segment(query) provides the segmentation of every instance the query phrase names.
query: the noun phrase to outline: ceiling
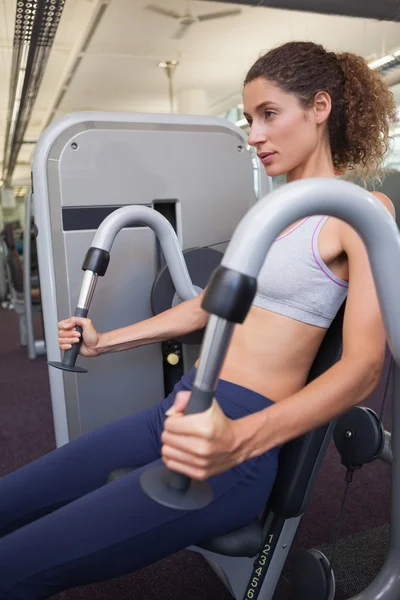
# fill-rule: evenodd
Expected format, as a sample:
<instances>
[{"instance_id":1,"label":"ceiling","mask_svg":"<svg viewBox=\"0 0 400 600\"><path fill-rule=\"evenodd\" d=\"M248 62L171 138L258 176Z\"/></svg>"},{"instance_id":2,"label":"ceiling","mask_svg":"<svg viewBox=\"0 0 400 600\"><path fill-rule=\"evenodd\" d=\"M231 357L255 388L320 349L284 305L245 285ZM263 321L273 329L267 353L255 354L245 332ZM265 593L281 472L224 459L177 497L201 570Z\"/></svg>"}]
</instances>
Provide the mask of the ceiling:
<instances>
[{"instance_id":1,"label":"ceiling","mask_svg":"<svg viewBox=\"0 0 400 600\"><path fill-rule=\"evenodd\" d=\"M181 40L172 39L178 24L174 20L143 9L151 2L184 14L188 4L193 16L237 8L237 5L199 0L154 0L67 0L42 83L25 137L27 141L36 141L44 127L55 118L73 111L90 110L149 112L169 112L168 79L158 64L161 60L176 59L180 61L173 79L176 96L189 89L205 90L207 97L206 113L221 114L240 101L242 81L248 68L262 51L291 39L310 39L336 51L349 50L370 58L379 57L400 46L400 23L374 21L357 18L315 14L261 7L241 6L242 13L238 16L195 23ZM0 138L0 163L2 159L6 123L16 0L0 0ZM23 144L14 175L15 184L29 180L33 144ZM90 30L94 34L87 43Z\"/></svg>"}]
</instances>

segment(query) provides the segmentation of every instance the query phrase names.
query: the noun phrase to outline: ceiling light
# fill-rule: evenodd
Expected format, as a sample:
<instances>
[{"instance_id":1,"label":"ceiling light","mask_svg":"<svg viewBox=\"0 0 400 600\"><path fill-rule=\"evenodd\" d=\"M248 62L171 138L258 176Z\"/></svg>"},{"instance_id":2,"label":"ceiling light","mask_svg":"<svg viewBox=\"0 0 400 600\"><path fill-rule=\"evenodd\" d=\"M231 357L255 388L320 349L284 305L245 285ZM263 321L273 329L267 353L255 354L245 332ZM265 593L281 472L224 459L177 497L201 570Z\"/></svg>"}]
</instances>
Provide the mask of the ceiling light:
<instances>
[{"instance_id":1,"label":"ceiling light","mask_svg":"<svg viewBox=\"0 0 400 600\"><path fill-rule=\"evenodd\" d=\"M395 55L386 55L386 56L371 62L368 65L370 69L375 69L383 66L395 60Z\"/></svg>"},{"instance_id":2,"label":"ceiling light","mask_svg":"<svg viewBox=\"0 0 400 600\"><path fill-rule=\"evenodd\" d=\"M158 63L158 67L162 68L166 68L170 67L175 66L178 64L178 60L172 59L173 60L161 61Z\"/></svg>"}]
</instances>

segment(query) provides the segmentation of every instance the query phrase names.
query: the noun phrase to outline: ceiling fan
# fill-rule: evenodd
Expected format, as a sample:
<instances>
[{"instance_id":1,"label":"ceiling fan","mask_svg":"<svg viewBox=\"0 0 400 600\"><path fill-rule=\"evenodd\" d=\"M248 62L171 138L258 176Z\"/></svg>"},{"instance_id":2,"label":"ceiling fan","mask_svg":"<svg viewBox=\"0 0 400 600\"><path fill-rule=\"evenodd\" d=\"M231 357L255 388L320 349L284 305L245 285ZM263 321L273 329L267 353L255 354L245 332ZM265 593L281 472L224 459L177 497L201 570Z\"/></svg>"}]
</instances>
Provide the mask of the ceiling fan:
<instances>
[{"instance_id":1,"label":"ceiling fan","mask_svg":"<svg viewBox=\"0 0 400 600\"><path fill-rule=\"evenodd\" d=\"M181 14L176 11L152 4L145 6L145 9L154 13L168 17L178 21L179 25L178 29L172 37L174 39L181 39L192 25L202 22L241 14L242 10L240 9L233 9L200 15L198 16L193 15L189 7L189 3L187 3L187 9L185 14Z\"/></svg>"}]
</instances>

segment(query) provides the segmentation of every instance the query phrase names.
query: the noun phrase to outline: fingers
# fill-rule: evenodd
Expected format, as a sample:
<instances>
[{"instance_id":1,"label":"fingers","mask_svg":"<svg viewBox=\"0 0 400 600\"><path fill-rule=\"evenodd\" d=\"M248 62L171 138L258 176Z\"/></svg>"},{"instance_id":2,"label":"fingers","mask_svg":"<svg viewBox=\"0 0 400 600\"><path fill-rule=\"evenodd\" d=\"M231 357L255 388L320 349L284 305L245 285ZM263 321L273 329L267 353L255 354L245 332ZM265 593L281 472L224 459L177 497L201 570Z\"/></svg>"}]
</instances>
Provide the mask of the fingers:
<instances>
[{"instance_id":1,"label":"fingers","mask_svg":"<svg viewBox=\"0 0 400 600\"><path fill-rule=\"evenodd\" d=\"M58 323L58 328L60 331L65 330L70 330L75 328L75 323L74 318L70 318L70 319L63 320Z\"/></svg>"},{"instance_id":2,"label":"fingers","mask_svg":"<svg viewBox=\"0 0 400 600\"><path fill-rule=\"evenodd\" d=\"M189 453L185 451L165 445L163 445L162 450L162 457L165 462L171 461L198 468L206 468L209 462L209 457L207 453L201 452L197 453L191 452Z\"/></svg>"},{"instance_id":3,"label":"fingers","mask_svg":"<svg viewBox=\"0 0 400 600\"><path fill-rule=\"evenodd\" d=\"M72 339L79 338L81 334L77 331L75 329L73 330L66 331L60 330L58 333L58 339L66 342L66 340ZM72 342L67 342L70 343Z\"/></svg>"},{"instance_id":4,"label":"fingers","mask_svg":"<svg viewBox=\"0 0 400 600\"><path fill-rule=\"evenodd\" d=\"M59 344L59 348L64 351L67 350L71 349L72 347L72 345L70 344Z\"/></svg>"},{"instance_id":5,"label":"fingers","mask_svg":"<svg viewBox=\"0 0 400 600\"><path fill-rule=\"evenodd\" d=\"M58 328L60 331L64 330L69 331L73 330L76 326L80 326L84 329L91 325L91 320L86 318L72 316L68 319L63 320L58 323Z\"/></svg>"},{"instance_id":6,"label":"fingers","mask_svg":"<svg viewBox=\"0 0 400 600\"><path fill-rule=\"evenodd\" d=\"M203 481L209 478L212 474L209 467L209 459L201 457L197 457L187 453L169 447L163 446L162 451L162 459L167 468L168 468L172 471L183 474L195 480Z\"/></svg>"},{"instance_id":7,"label":"fingers","mask_svg":"<svg viewBox=\"0 0 400 600\"><path fill-rule=\"evenodd\" d=\"M59 346L61 350L67 350L71 349L72 345L78 343L80 339L80 335L77 331L75 337L63 338L58 337Z\"/></svg>"},{"instance_id":8,"label":"fingers","mask_svg":"<svg viewBox=\"0 0 400 600\"><path fill-rule=\"evenodd\" d=\"M178 462L166 459L162 459L167 468L177 473L180 473L194 480L200 481L204 481L214 474L214 473L203 468L198 468Z\"/></svg>"},{"instance_id":9,"label":"fingers","mask_svg":"<svg viewBox=\"0 0 400 600\"><path fill-rule=\"evenodd\" d=\"M80 340L81 336L80 332L79 332L74 329L72 330L60 330L58 334L58 340L59 346L61 350L67 350L71 349L72 345L78 343Z\"/></svg>"},{"instance_id":10,"label":"fingers","mask_svg":"<svg viewBox=\"0 0 400 600\"><path fill-rule=\"evenodd\" d=\"M167 410L167 418L164 424L164 432L166 432L182 436L195 436L204 439L211 440L215 433L215 424L212 419L210 419L208 414L203 413L199 414L199 413L191 415L184 415L180 413L169 415Z\"/></svg>"},{"instance_id":11,"label":"fingers","mask_svg":"<svg viewBox=\"0 0 400 600\"><path fill-rule=\"evenodd\" d=\"M175 435L164 430L161 437L162 445L162 453L169 453L170 458L174 457L174 453L177 453L180 457L181 453L185 454L189 457L198 459L202 459L209 456L211 451L212 443L207 440L194 436L186 436L183 438L179 435Z\"/></svg>"},{"instance_id":12,"label":"fingers","mask_svg":"<svg viewBox=\"0 0 400 600\"><path fill-rule=\"evenodd\" d=\"M175 398L174 403L165 414L168 416L182 414L186 408L190 398L191 392L189 391L182 391L178 392Z\"/></svg>"}]
</instances>

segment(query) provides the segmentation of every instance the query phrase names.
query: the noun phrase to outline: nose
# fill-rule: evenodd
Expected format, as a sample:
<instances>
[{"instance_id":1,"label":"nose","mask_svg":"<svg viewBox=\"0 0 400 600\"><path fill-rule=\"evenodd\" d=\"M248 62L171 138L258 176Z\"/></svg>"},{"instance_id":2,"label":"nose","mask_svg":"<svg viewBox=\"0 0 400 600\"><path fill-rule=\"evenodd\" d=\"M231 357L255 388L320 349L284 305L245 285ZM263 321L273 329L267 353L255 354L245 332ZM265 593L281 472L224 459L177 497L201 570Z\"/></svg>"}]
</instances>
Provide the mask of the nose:
<instances>
[{"instance_id":1,"label":"nose","mask_svg":"<svg viewBox=\"0 0 400 600\"><path fill-rule=\"evenodd\" d=\"M261 125L254 121L253 121L251 125L248 140L249 145L253 146L257 146L266 142L267 138L265 130Z\"/></svg>"}]
</instances>

